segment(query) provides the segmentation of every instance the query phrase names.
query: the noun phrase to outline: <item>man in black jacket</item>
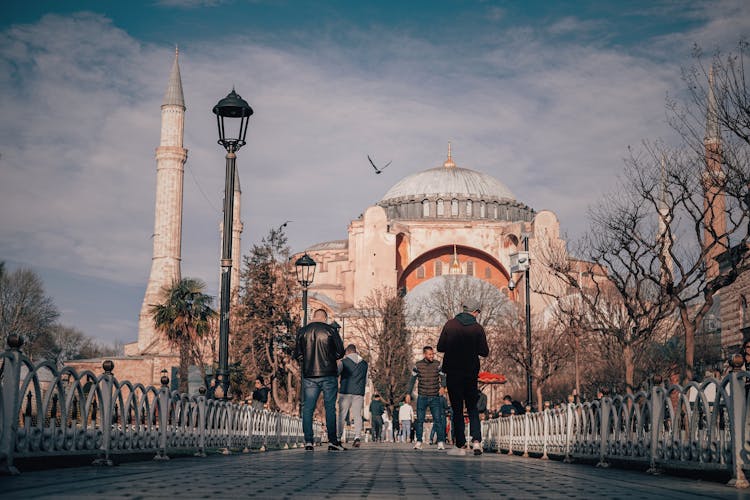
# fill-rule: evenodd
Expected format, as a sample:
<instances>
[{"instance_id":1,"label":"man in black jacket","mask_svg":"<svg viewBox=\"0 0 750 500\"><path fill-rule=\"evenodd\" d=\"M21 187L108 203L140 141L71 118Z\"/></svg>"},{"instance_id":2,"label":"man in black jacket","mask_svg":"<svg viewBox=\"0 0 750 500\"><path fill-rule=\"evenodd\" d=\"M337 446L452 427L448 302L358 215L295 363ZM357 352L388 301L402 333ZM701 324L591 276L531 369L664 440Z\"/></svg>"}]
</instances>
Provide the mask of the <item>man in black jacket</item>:
<instances>
[{"instance_id":1,"label":"man in black jacket","mask_svg":"<svg viewBox=\"0 0 750 500\"><path fill-rule=\"evenodd\" d=\"M481 455L481 427L477 405L479 394L477 382L480 365L478 356L486 357L489 353L485 330L476 320L480 312L480 304L474 300L467 300L463 306L463 311L444 325L437 346L438 352L444 353L442 368L446 376L447 387L452 408L453 416L452 420L456 447L447 452L451 455L465 455L466 440L463 413L465 402L469 418L470 430L473 443L472 447L475 455Z\"/></svg>"},{"instance_id":2,"label":"man in black jacket","mask_svg":"<svg viewBox=\"0 0 750 500\"><path fill-rule=\"evenodd\" d=\"M313 427L312 422L314 410L321 392L323 392L326 417L326 426L329 442L328 450L333 451L345 451L338 439L336 428L336 414L335 407L338 389L337 377L338 373L337 360L341 359L344 355L343 341L335 329L326 323L327 315L322 309L318 309L313 315L312 322L298 331L295 358L300 362L303 379L304 402L302 414L305 443L305 449L313 452Z\"/></svg>"}]
</instances>

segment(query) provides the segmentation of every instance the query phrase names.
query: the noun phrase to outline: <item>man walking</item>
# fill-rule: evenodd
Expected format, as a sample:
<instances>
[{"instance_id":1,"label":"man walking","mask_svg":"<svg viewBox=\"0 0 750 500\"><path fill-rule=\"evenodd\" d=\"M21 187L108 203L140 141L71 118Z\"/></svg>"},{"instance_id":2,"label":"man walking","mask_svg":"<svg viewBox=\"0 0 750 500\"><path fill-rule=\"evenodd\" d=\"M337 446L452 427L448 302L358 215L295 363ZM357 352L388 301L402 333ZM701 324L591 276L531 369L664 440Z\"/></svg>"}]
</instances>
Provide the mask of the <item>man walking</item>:
<instances>
[{"instance_id":1,"label":"man walking","mask_svg":"<svg viewBox=\"0 0 750 500\"><path fill-rule=\"evenodd\" d=\"M423 428L427 410L429 406L433 421L433 428L438 425L438 449L443 451L445 439L445 429L443 425L441 430L442 416L442 403L439 393L440 389L443 385L442 374L439 363L435 359L435 350L430 346L424 346L423 351L423 358L416 363L413 369L407 392L411 394L415 382L419 380L415 428L415 450L421 450L423 443Z\"/></svg>"},{"instance_id":2,"label":"man walking","mask_svg":"<svg viewBox=\"0 0 750 500\"><path fill-rule=\"evenodd\" d=\"M295 358L300 362L303 379L303 391L304 399L302 415L305 444L305 449L313 452L313 427L312 422L314 410L321 392L323 392L326 420L326 426L329 442L328 450L333 451L341 451L345 450L338 439L336 428L336 410L335 406L338 389L337 377L338 373L337 360L344 356L344 349L342 339L333 327L326 324L327 314L319 308L313 315L312 322L298 331L295 352Z\"/></svg>"},{"instance_id":3,"label":"man walking","mask_svg":"<svg viewBox=\"0 0 750 500\"><path fill-rule=\"evenodd\" d=\"M447 387L453 413L452 424L456 447L447 452L451 455L465 455L466 436L463 412L465 403L468 412L473 451L475 455L481 455L481 426L477 407L478 395L477 380L480 366L478 356L486 357L489 353L485 330L476 320L481 311L479 303L471 298L464 303L462 312L445 324L441 332L437 347L438 352L444 353L443 370L446 374Z\"/></svg>"},{"instance_id":4,"label":"man walking","mask_svg":"<svg viewBox=\"0 0 750 500\"><path fill-rule=\"evenodd\" d=\"M378 442L382 440L382 433L384 421L382 416L385 412L385 408L379 394L374 394L371 402L369 406L369 410L371 417L372 433L374 442Z\"/></svg>"},{"instance_id":5,"label":"man walking","mask_svg":"<svg viewBox=\"0 0 750 500\"><path fill-rule=\"evenodd\" d=\"M363 420L362 416L368 364L357 352L355 344L350 344L346 347L345 356L339 363L340 372L338 434L339 442L343 434L345 417L348 413L354 421L354 428L355 434L353 444L356 448L360 447Z\"/></svg>"}]
</instances>

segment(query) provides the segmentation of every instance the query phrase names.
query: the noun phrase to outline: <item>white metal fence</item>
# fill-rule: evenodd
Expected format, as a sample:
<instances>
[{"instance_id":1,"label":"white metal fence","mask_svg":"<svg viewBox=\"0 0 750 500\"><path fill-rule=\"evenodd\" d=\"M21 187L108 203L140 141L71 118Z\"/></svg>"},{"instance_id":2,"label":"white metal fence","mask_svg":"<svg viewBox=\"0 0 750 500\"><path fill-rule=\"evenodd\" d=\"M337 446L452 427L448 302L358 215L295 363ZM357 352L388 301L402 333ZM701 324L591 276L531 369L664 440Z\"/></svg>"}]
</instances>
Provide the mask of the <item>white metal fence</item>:
<instances>
[{"instance_id":1,"label":"white metal fence","mask_svg":"<svg viewBox=\"0 0 750 500\"><path fill-rule=\"evenodd\" d=\"M304 442L300 418L280 413L253 409L248 405L209 399L203 394L192 396L168 390L169 379L163 376L161 388L117 380L113 373L114 364L110 360L103 363L104 374L97 375L90 371L77 372L68 366L58 371L55 365L49 362L34 364L19 351L21 341L12 337L10 350L0 353L0 432L0 473L18 473L14 463L15 458L81 454L97 455L96 464L111 464L111 455L119 453L155 452L155 459L168 459L169 450L193 451L203 457L208 449L244 449L276 447L282 448L302 446ZM314 422L315 441L320 442L322 425Z\"/></svg>"},{"instance_id":2,"label":"white metal fence","mask_svg":"<svg viewBox=\"0 0 750 500\"><path fill-rule=\"evenodd\" d=\"M600 467L606 467L613 463L630 463L643 464L654 474L661 468L674 468L698 470L723 470L732 474L730 485L743 489L749 486L744 470L750 468L750 434L748 414L748 389L750 385L750 372L739 371L739 366L722 380L709 378L701 383L691 383L685 386L662 384L632 395L619 395L581 404L568 404L559 409L483 421L483 445L486 449L508 454L539 455L544 459L552 455L568 460L577 459L595 460Z\"/></svg>"}]
</instances>

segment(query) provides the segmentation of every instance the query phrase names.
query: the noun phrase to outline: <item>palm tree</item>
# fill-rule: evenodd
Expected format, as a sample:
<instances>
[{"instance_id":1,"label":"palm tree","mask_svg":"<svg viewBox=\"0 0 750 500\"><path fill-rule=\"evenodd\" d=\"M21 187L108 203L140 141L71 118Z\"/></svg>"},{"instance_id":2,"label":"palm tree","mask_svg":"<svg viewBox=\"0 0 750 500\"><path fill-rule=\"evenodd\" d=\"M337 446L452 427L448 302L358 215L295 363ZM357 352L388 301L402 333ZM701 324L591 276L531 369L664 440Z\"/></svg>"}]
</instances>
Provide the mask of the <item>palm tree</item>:
<instances>
[{"instance_id":1,"label":"palm tree","mask_svg":"<svg viewBox=\"0 0 750 500\"><path fill-rule=\"evenodd\" d=\"M154 322L155 329L165 335L170 343L179 349L180 362L179 371L179 389L181 393L188 393L188 367L193 357L194 345L210 328L210 319L217 314L211 307L213 297L204 293L205 283L200 280L191 278L184 278L163 289L164 299L162 304L151 305L150 311Z\"/></svg>"}]
</instances>

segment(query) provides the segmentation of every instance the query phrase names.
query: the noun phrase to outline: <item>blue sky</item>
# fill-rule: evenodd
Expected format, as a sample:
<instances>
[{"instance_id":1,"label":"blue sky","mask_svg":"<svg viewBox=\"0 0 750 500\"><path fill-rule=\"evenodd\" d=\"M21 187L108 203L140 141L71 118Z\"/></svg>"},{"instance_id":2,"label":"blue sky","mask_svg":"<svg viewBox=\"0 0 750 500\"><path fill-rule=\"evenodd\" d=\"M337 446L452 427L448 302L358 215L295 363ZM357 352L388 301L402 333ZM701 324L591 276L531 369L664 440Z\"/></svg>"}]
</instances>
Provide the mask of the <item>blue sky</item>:
<instances>
[{"instance_id":1,"label":"blue sky","mask_svg":"<svg viewBox=\"0 0 750 500\"><path fill-rule=\"evenodd\" d=\"M691 64L691 47L697 43L707 51L731 50L750 27L750 10L742 0L691 2L533 2L454 1L364 2L229 1L211 0L4 2L0 26L0 256L12 269L23 265L38 271L62 313L62 322L103 340L135 341L137 318L150 265L155 173L154 151L159 139L160 106L177 43L187 106L185 140L190 155L186 165L183 231L183 275L204 279L214 295L218 286L220 208L223 186L223 151L216 144L212 106L233 87L255 108L246 145L237 156L242 188L243 254L271 228L287 220L291 246L297 251L320 241L345 238L347 225L404 176L442 164L448 141L452 141L455 163L494 175L522 201L538 210L553 209L571 240L586 230L586 209L613 189L628 149L646 139L673 140L664 109L666 95L681 95L680 68ZM365 155L394 163L383 175L373 176Z\"/></svg>"}]
</instances>

